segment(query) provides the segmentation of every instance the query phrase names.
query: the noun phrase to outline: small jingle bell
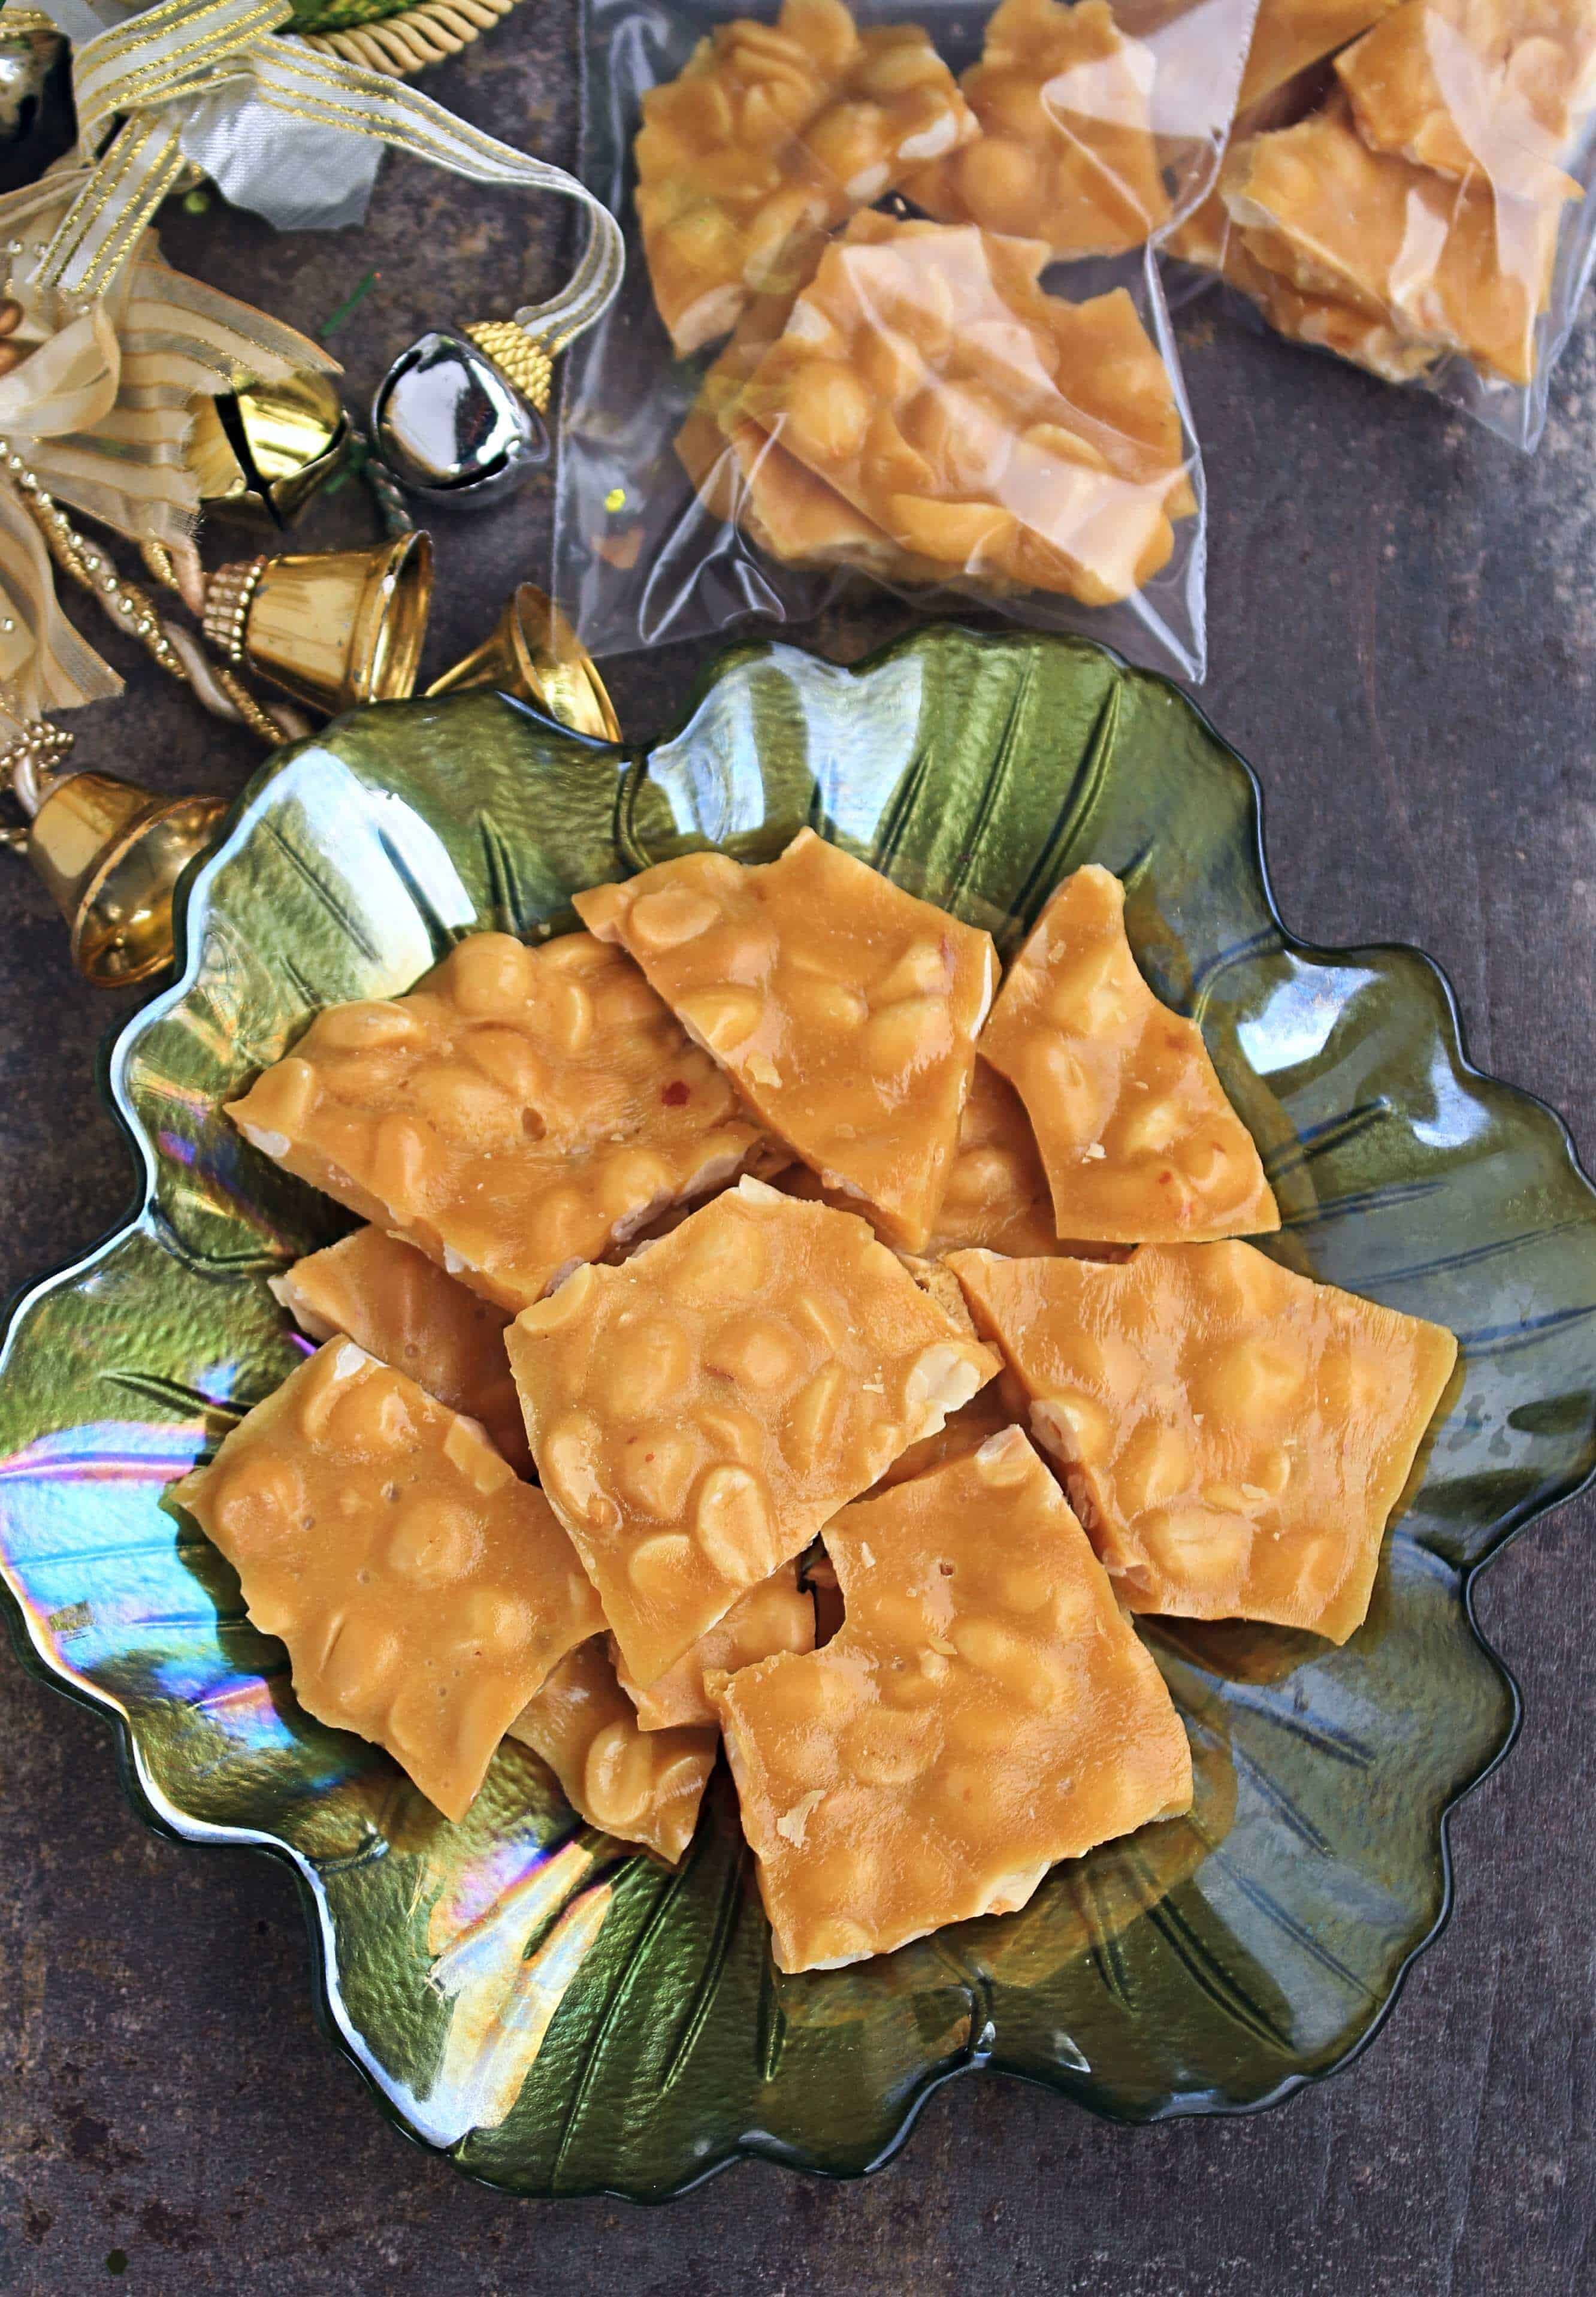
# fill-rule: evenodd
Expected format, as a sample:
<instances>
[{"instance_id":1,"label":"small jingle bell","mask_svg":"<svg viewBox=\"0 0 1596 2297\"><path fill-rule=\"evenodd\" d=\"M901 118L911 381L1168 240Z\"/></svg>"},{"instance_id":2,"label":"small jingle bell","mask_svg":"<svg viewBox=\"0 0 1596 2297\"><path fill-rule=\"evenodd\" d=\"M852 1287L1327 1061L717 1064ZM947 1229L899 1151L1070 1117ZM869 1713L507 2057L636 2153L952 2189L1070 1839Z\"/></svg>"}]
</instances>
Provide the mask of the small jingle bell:
<instances>
[{"instance_id":1,"label":"small jingle bell","mask_svg":"<svg viewBox=\"0 0 1596 2297\"><path fill-rule=\"evenodd\" d=\"M511 493L549 458L547 429L496 365L468 339L450 332L433 331L418 339L390 368L373 399L373 437L379 457L406 489L440 504L476 506Z\"/></svg>"},{"instance_id":2,"label":"small jingle bell","mask_svg":"<svg viewBox=\"0 0 1596 2297\"><path fill-rule=\"evenodd\" d=\"M488 638L426 689L428 699L476 687L490 687L530 704L555 720L593 739L618 744L622 737L614 709L593 659L559 609L535 586L524 583L514 591Z\"/></svg>"},{"instance_id":3,"label":"small jingle bell","mask_svg":"<svg viewBox=\"0 0 1596 2297\"><path fill-rule=\"evenodd\" d=\"M227 805L219 796L164 797L115 776L81 770L62 779L46 776L26 836L27 858L53 895L70 928L72 959L95 986L125 989L166 969L173 959L173 895L178 879L188 864L213 843Z\"/></svg>"},{"instance_id":4,"label":"small jingle bell","mask_svg":"<svg viewBox=\"0 0 1596 2297\"><path fill-rule=\"evenodd\" d=\"M429 536L415 530L366 550L260 556L219 568L209 578L202 623L209 641L233 664L249 668L300 702L327 715L374 702L407 698L411 695L424 639L432 589L432 556Z\"/></svg>"},{"instance_id":5,"label":"small jingle bell","mask_svg":"<svg viewBox=\"0 0 1596 2297\"><path fill-rule=\"evenodd\" d=\"M308 502L348 459L352 432L337 391L327 375L301 370L275 383L248 382L232 394L214 399L202 393L193 401L193 421L187 453L205 510L280 528L290 525Z\"/></svg>"}]
</instances>

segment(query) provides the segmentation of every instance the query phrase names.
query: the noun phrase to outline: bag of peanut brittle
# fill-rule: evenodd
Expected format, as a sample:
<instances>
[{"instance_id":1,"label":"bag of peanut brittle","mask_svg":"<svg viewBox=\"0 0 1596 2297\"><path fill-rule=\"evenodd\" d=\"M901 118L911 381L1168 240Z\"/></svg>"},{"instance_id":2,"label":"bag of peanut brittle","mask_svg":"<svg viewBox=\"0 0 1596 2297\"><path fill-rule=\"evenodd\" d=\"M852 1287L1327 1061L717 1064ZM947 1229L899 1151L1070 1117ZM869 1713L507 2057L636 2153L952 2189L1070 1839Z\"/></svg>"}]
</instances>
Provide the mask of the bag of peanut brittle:
<instances>
[{"instance_id":1,"label":"bag of peanut brittle","mask_svg":"<svg viewBox=\"0 0 1596 2297\"><path fill-rule=\"evenodd\" d=\"M1520 449L1534 449L1544 428L1549 385L1596 257L1596 0L1261 0L1228 154L1213 193L1165 238L1173 303L1221 280L1246 300L1241 307L1287 337L1335 353L1391 382L1418 384L1466 410Z\"/></svg>"},{"instance_id":2,"label":"bag of peanut brittle","mask_svg":"<svg viewBox=\"0 0 1596 2297\"><path fill-rule=\"evenodd\" d=\"M1256 0L1007 0L988 12L925 0L851 12L843 0L781 0L779 14L736 14L736 0L587 0L582 173L627 228L631 259L621 299L572 351L564 379L555 563L555 592L598 655L703 635L753 617L785 624L809 621L850 583L874 582L937 612L980 605L1037 627L1078 629L1194 679L1204 670L1203 474L1155 259L1156 247L1212 193L1236 101Z\"/></svg>"}]
</instances>

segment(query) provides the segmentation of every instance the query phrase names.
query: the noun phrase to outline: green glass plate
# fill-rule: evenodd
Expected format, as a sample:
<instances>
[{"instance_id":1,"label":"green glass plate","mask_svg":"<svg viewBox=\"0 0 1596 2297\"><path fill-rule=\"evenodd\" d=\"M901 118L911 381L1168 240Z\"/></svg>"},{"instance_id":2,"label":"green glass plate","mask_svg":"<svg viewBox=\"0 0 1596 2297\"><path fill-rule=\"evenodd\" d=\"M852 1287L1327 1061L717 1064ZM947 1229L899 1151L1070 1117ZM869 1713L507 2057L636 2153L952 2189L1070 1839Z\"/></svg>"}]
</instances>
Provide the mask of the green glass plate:
<instances>
[{"instance_id":1,"label":"green glass plate","mask_svg":"<svg viewBox=\"0 0 1596 2297\"><path fill-rule=\"evenodd\" d=\"M27 1297L12 1320L0 1384L0 1556L21 1650L35 1668L116 1720L128 1790L147 1818L189 1840L254 1843L290 1861L304 1889L324 2018L399 2125L479 2178L521 2193L669 2195L742 2153L834 2173L862 2172L893 2152L932 2086L975 2066L1029 2077L1123 2120L1258 2107L1341 2065L1374 2031L1449 1904L1445 1814L1510 1743L1517 1695L1472 1623L1471 1575L1509 1535L1580 1486L1596 1461L1596 1200L1553 1114L1469 1067L1444 980L1411 950L1321 951L1288 937L1269 898L1252 777L1182 696L1086 643L936 628L849 671L765 644L724 656L677 736L640 755L588 743L489 694L369 710L286 753L252 787L188 893L181 977L134 1020L111 1054L109 1092L141 1164L141 1204L114 1239ZM489 925L531 934L570 926L572 891L706 841L767 858L805 822L1014 946L1063 872L1090 858L1124 877L1132 942L1159 994L1199 1018L1227 1086L1259 1141L1283 1210L1280 1259L1457 1330L1463 1367L1388 1543L1368 1624L1343 1650L1267 1627L1148 1623L1147 1635L1191 1730L1198 1787L1194 1811L1057 1870L1021 1914L967 1923L862 1966L800 1978L777 1974L723 1770L681 1871L671 1873L576 1823L532 1756L506 1745L466 1824L446 1824L380 1753L298 1711L281 1647L248 1626L230 1568L163 1501L163 1489L298 1360L266 1277L347 1225L337 1211L256 1156L218 1110L325 1002L400 992L461 933Z\"/></svg>"}]
</instances>

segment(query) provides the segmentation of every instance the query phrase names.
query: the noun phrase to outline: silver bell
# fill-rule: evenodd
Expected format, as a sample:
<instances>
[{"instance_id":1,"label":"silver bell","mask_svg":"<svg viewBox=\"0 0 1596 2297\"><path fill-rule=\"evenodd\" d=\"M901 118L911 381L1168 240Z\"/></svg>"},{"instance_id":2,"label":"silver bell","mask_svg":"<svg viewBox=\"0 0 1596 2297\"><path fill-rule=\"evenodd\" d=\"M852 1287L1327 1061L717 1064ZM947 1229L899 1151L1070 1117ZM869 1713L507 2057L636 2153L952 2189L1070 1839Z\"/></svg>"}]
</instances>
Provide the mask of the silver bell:
<instances>
[{"instance_id":1,"label":"silver bell","mask_svg":"<svg viewBox=\"0 0 1596 2297\"><path fill-rule=\"evenodd\" d=\"M373 435L378 456L406 489L437 502L479 505L508 494L549 458L549 439L545 424L494 366L470 341L449 331L432 331L420 338L394 362L378 388L373 405Z\"/></svg>"}]
</instances>

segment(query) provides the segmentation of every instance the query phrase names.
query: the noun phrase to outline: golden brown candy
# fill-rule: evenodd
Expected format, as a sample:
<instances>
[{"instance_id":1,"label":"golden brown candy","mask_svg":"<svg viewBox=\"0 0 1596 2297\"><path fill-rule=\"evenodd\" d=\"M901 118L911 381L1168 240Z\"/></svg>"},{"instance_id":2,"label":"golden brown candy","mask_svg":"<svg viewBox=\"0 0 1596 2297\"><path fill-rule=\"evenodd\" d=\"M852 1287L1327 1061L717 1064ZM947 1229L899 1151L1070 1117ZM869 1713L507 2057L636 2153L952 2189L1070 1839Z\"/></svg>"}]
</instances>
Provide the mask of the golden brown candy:
<instances>
[{"instance_id":1,"label":"golden brown candy","mask_svg":"<svg viewBox=\"0 0 1596 2297\"><path fill-rule=\"evenodd\" d=\"M1430 350L1454 350L1510 383L1526 383L1536 370L1536 322L1547 305L1556 251L1557 208L1493 195L1487 188L1457 184L1391 154L1371 152L1357 133L1343 100L1295 127L1250 139L1230 156L1222 181L1224 200L1255 259L1305 294L1331 297Z\"/></svg>"},{"instance_id":2,"label":"golden brown candy","mask_svg":"<svg viewBox=\"0 0 1596 2297\"><path fill-rule=\"evenodd\" d=\"M914 169L976 134L975 122L923 29L910 25L882 26L859 34L841 0L786 0L776 27L740 19L717 28L677 79L646 95L637 144L638 213L656 303L679 355L697 350L732 328L753 297L794 285L824 232L891 189Z\"/></svg>"},{"instance_id":3,"label":"golden brown candy","mask_svg":"<svg viewBox=\"0 0 1596 2297\"><path fill-rule=\"evenodd\" d=\"M1012 1084L983 1058L978 1057L960 1127L958 1147L927 1250L936 1256L958 1247L984 1247L1024 1257L1059 1249L1048 1181L1029 1118Z\"/></svg>"},{"instance_id":4,"label":"golden brown candy","mask_svg":"<svg viewBox=\"0 0 1596 2297\"><path fill-rule=\"evenodd\" d=\"M310 1715L386 1747L428 1799L451 1820L463 1817L508 1725L567 1651L604 1627L603 1614L570 1542L541 1493L521 1481L476 1428L346 1338L331 1340L231 1431L215 1458L173 1491L237 1571L251 1621L288 1645L295 1694Z\"/></svg>"},{"instance_id":5,"label":"golden brown candy","mask_svg":"<svg viewBox=\"0 0 1596 2297\"><path fill-rule=\"evenodd\" d=\"M988 22L983 60L962 77L960 86L983 131L978 138L908 178L904 193L933 218L1045 242L1060 259L1116 255L1142 243L1168 219L1170 209L1151 124L1156 64L1152 50L1120 30L1107 0L1003 0Z\"/></svg>"},{"instance_id":6,"label":"golden brown candy","mask_svg":"<svg viewBox=\"0 0 1596 2297\"><path fill-rule=\"evenodd\" d=\"M691 1840L718 1746L717 1727L645 1730L619 1684L603 1636L588 1641L563 1659L509 1726L507 1735L532 1749L551 1767L566 1798L582 1818L621 1840L638 1842L674 1864Z\"/></svg>"},{"instance_id":7,"label":"golden brown candy","mask_svg":"<svg viewBox=\"0 0 1596 2297\"><path fill-rule=\"evenodd\" d=\"M1337 59L1337 72L1350 99L1358 130L1367 144L1457 179L1481 182L1496 193L1554 203L1581 195L1560 165L1596 100L1596 10L1590 0L1407 0Z\"/></svg>"},{"instance_id":8,"label":"golden brown candy","mask_svg":"<svg viewBox=\"0 0 1596 2297\"><path fill-rule=\"evenodd\" d=\"M780 1969L827 1968L882 1953L950 1922L1022 1907L1052 1864L1189 1805L1192 1766L1185 1731L1153 1662L1120 1612L1108 1581L1052 1478L1020 1430L1009 1428L968 1456L842 1512L826 1535L846 1602L844 1624L825 1649L711 1678Z\"/></svg>"},{"instance_id":9,"label":"golden brown candy","mask_svg":"<svg viewBox=\"0 0 1596 2297\"><path fill-rule=\"evenodd\" d=\"M1174 545L1171 521L1195 507L1184 468L1182 428L1169 375L1124 289L1075 304L1042 292L1035 282L1048 254L1045 243L865 213L827 248L812 281L742 392L741 410L909 554L950 580L1063 591L1093 605L1124 598L1166 564Z\"/></svg>"},{"instance_id":10,"label":"golden brown candy","mask_svg":"<svg viewBox=\"0 0 1596 2297\"><path fill-rule=\"evenodd\" d=\"M1261 0L1238 98L1238 111L1246 112L1307 68L1362 35L1395 4L1395 0Z\"/></svg>"},{"instance_id":11,"label":"golden brown candy","mask_svg":"<svg viewBox=\"0 0 1596 2297\"><path fill-rule=\"evenodd\" d=\"M584 1268L512 1327L507 1341L542 1484L594 1579L630 1677L651 1685L748 1590L799 1552L833 1513L993 1375L998 1361L930 1301L863 1223L746 1180L620 1268Z\"/></svg>"},{"instance_id":12,"label":"golden brown candy","mask_svg":"<svg viewBox=\"0 0 1596 2297\"><path fill-rule=\"evenodd\" d=\"M1251 1234L1279 1227L1279 1216L1254 1142L1226 1099L1197 1025L1162 1006L1142 979L1125 934L1123 885L1107 870L1089 864L1060 885L1012 967L982 1038L982 1056L1014 1082L1034 1128L1050 1186L1057 1230L1067 1236L1130 1243Z\"/></svg>"},{"instance_id":13,"label":"golden brown candy","mask_svg":"<svg viewBox=\"0 0 1596 2297\"><path fill-rule=\"evenodd\" d=\"M718 1717L704 1691L704 1676L710 1671L731 1672L781 1651L803 1651L814 1648L815 1614L811 1597L798 1583L798 1564L790 1562L742 1595L714 1626L698 1639L680 1660L650 1684L640 1684L631 1676L617 1647L612 1652L619 1682L634 1706L638 1725L646 1733L690 1725L707 1725L719 1731Z\"/></svg>"},{"instance_id":14,"label":"golden brown candy","mask_svg":"<svg viewBox=\"0 0 1596 2297\"><path fill-rule=\"evenodd\" d=\"M303 1332L319 1343L342 1333L376 1358L407 1373L430 1396L478 1421L519 1476L531 1472L531 1456L503 1338L510 1314L475 1295L412 1247L368 1225L333 1246L300 1260L286 1274L270 1280L271 1289Z\"/></svg>"},{"instance_id":15,"label":"golden brown candy","mask_svg":"<svg viewBox=\"0 0 1596 2297\"><path fill-rule=\"evenodd\" d=\"M916 1251L925 1246L955 1157L960 1113L970 1085L975 1041L996 983L996 954L989 936L922 902L805 829L773 864L750 869L717 852L695 853L576 897L578 908L596 935L622 943L694 1039L714 1054L761 1122L828 1183L867 1206L893 1240Z\"/></svg>"},{"instance_id":16,"label":"golden brown candy","mask_svg":"<svg viewBox=\"0 0 1596 2297\"><path fill-rule=\"evenodd\" d=\"M465 939L407 996L333 1008L318 1015L289 1056L264 1073L227 1114L252 1145L366 1220L413 1244L476 1292L512 1311L539 1298L569 1268L618 1247L670 1205L706 1194L738 1172L763 1144L716 1065L692 1045L626 955L577 932L535 949L495 932Z\"/></svg>"},{"instance_id":17,"label":"golden brown candy","mask_svg":"<svg viewBox=\"0 0 1596 2297\"><path fill-rule=\"evenodd\" d=\"M1268 324L1284 337L1328 350L1393 383L1406 383L1427 372L1441 355L1441 345L1406 337L1386 321L1326 294L1304 292L1278 270L1267 269L1253 249L1274 250L1271 259L1289 270L1293 252L1263 232L1244 232L1235 227L1217 190L1172 234L1165 243L1170 253L1218 275L1255 303Z\"/></svg>"},{"instance_id":18,"label":"golden brown candy","mask_svg":"<svg viewBox=\"0 0 1596 2297\"><path fill-rule=\"evenodd\" d=\"M1344 1642L1366 1615L1384 1531L1457 1359L1454 1338L1440 1328L1290 1272L1250 1247L1232 1243L1143 1247L1123 1266L958 1254L952 1260L982 1329L995 1337L1030 1394L1034 1433L1064 1465L1073 1501L1122 1598L1133 1611L1276 1621Z\"/></svg>"}]
</instances>

